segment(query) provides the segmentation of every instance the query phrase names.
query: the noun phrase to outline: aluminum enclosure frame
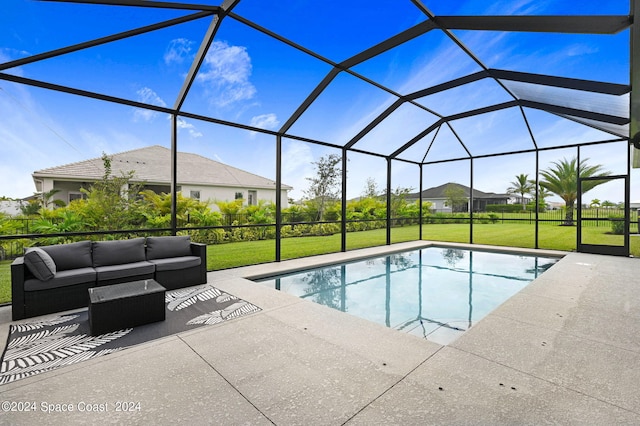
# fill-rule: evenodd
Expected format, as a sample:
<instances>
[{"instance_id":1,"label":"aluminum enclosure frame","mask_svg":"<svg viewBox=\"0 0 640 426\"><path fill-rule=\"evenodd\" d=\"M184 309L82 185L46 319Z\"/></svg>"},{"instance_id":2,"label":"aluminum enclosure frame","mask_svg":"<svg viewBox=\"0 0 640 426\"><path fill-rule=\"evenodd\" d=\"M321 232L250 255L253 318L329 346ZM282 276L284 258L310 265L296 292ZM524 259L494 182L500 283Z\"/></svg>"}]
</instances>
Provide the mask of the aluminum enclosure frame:
<instances>
[{"instance_id":1,"label":"aluminum enclosure frame","mask_svg":"<svg viewBox=\"0 0 640 426\"><path fill-rule=\"evenodd\" d=\"M337 63L234 12L241 0L227 0L218 5L184 3L176 1L112 0L38 0L47 2L89 4L116 7L136 7L180 10L190 13L182 17L169 20L0 64L0 80L8 81L70 94L169 114L172 120L171 139L172 170L171 183L173 196L171 230L173 234L180 230L176 221L177 195L177 154L179 145L177 123L180 118L190 118L274 136L276 148L276 193L280 193L282 182L282 139L286 138L336 149L342 151L342 231L341 250L346 252L346 166L349 153L364 154L386 159L387 168L387 212L386 243L391 244L390 198L391 194L391 171L395 161L413 164L420 170L420 193L422 191L423 166L451 161L468 160L470 165L470 186L473 192L473 164L475 159L531 152L536 154L536 181L539 173L538 155L540 151L625 141L640 149L640 96L631 87L640 87L640 73L634 71L640 67L640 34L633 19L640 11L639 2L632 0L629 16L436 16L427 7L427 1L410 0L424 16L425 20L341 62ZM329 65L331 69L276 132L190 112L183 109L185 100L219 28L229 18ZM204 19L210 20L194 60L172 107L164 107L23 77L6 72L18 67L188 22ZM582 34L615 34L630 28L630 85L496 69L487 66L455 34L453 30ZM440 31L479 67L480 71L404 95L355 71L354 67L431 31ZM291 132L292 127L318 98L341 73L346 73L385 92L396 99L388 108L368 123L350 141L324 141ZM511 108L517 109L523 118L531 139L531 148L483 155L474 154L450 124L454 121ZM438 119L388 154L360 148L359 142L405 104L432 114ZM618 97L630 95L629 115L619 115L529 99L515 92L509 86L510 81L541 87L550 87ZM584 144L572 144L541 148L528 122L526 109L542 111L589 126L611 135L610 139ZM493 81L511 100L448 115L418 103L420 98L485 80ZM428 160L429 148L422 156L411 159L398 157L425 137L446 127L450 129L467 156L435 161ZM276 262L281 259L282 202L276 196ZM473 243L473 212L470 212L470 242ZM535 248L538 248L538 214L536 210ZM612 125L622 130L611 132ZM630 197L627 187L626 201Z\"/></svg>"}]
</instances>

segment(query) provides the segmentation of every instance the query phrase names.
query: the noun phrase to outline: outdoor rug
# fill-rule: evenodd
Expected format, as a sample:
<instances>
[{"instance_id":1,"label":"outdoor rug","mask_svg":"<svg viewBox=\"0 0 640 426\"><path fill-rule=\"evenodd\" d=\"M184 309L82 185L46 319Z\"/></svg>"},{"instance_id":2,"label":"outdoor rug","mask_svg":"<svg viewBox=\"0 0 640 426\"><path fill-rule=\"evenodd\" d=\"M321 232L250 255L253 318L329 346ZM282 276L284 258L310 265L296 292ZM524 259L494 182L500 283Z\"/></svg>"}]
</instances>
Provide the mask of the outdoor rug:
<instances>
[{"instance_id":1,"label":"outdoor rug","mask_svg":"<svg viewBox=\"0 0 640 426\"><path fill-rule=\"evenodd\" d=\"M170 291L166 291L166 320L91 337L89 327L88 310L57 316L51 316L11 325L7 342L0 368L0 385L72 364L110 354L138 344L199 327L219 323L259 311L259 307L220 290L208 284L200 286Z\"/></svg>"}]
</instances>

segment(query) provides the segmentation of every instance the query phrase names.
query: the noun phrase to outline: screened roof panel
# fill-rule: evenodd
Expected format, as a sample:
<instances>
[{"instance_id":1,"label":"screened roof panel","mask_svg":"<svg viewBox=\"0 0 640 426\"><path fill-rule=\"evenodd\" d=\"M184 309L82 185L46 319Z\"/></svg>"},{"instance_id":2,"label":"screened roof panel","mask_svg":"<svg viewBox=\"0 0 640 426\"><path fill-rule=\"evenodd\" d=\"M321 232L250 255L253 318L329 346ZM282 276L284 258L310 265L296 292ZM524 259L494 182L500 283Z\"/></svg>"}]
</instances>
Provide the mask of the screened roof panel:
<instances>
[{"instance_id":1,"label":"screened roof panel","mask_svg":"<svg viewBox=\"0 0 640 426\"><path fill-rule=\"evenodd\" d=\"M103 5L81 4L68 4L60 2L39 2L18 0L13 3L20 4L15 8L5 7L0 17L0 27L2 31L3 48L12 50L24 57L76 44L168 20L174 19L197 13L197 11L183 11L179 10L121 7L112 7ZM106 11L112 19L104 19ZM69 17L73 22L73 26L69 27ZM33 45L31 40L38 40Z\"/></svg>"},{"instance_id":2,"label":"screened roof panel","mask_svg":"<svg viewBox=\"0 0 640 426\"><path fill-rule=\"evenodd\" d=\"M629 135L629 124L622 125L618 125L604 122L591 120L581 117L577 117L566 115L567 118L605 132L609 133L614 136L625 138Z\"/></svg>"},{"instance_id":3,"label":"screened roof panel","mask_svg":"<svg viewBox=\"0 0 640 426\"><path fill-rule=\"evenodd\" d=\"M74 88L158 106L167 107L173 104L183 82L183 76L176 77L174 73L189 67L193 55L185 52L197 46L198 42L189 41L201 39L212 17L208 17L129 37L60 55L21 66L22 72L30 78ZM136 25L131 25L129 29L133 29Z\"/></svg>"},{"instance_id":4,"label":"screened roof panel","mask_svg":"<svg viewBox=\"0 0 640 426\"><path fill-rule=\"evenodd\" d=\"M504 153L531 149L535 148L519 108L515 107L500 110L452 121L451 125L453 129L473 156Z\"/></svg>"},{"instance_id":5,"label":"screened roof panel","mask_svg":"<svg viewBox=\"0 0 640 426\"><path fill-rule=\"evenodd\" d=\"M152 144L159 130L170 131L169 120L155 121L154 131L141 132L151 126L136 101L163 110L150 112L149 117L165 117L172 113L179 117L179 138L206 138L210 127L196 121L229 121L232 128L247 126L256 128L233 133L218 147L233 150L235 136L250 141L260 128L268 131L260 137L275 141L275 134L306 139L314 149L348 148L410 161L431 162L535 148L520 113L522 107L538 148L577 145L629 136L629 93L592 93L574 79L613 83L623 88L630 86L630 2L626 0L577 2L565 0L551 2L400 0L391 4L382 0L268 2L253 0L208 1L188 0L204 11L179 9L181 2L144 2L139 5L171 8L136 7L137 0L124 1L102 0L58 0L50 2L9 1L1 17L0 78L13 95L31 106L30 94L39 93L33 109L71 110L69 99L77 98L106 101L134 119L120 121L113 146ZM144 25L197 14L201 19L146 33ZM76 114L56 114L57 125L74 129L80 116L89 124L89 111ZM118 32L131 29L145 34L119 40ZM66 92L64 106L53 107L56 91ZM243 153L249 162L261 161L250 149ZM212 15L232 4L229 14ZM103 44L93 39L116 34ZM210 45L208 55L204 56L199 47ZM408 102L415 102L434 113L426 112ZM90 41L82 50L73 43ZM36 145L47 138L39 137L30 142ZM586 34L616 30L615 34Z\"/></svg>"},{"instance_id":6,"label":"screened roof panel","mask_svg":"<svg viewBox=\"0 0 640 426\"><path fill-rule=\"evenodd\" d=\"M425 1L426 6L434 13L440 15L537 15L541 14L550 15L565 15L568 8L576 15L608 15L629 14L629 4L627 0L599 1L588 0L578 2L571 0L555 0L551 2L525 2L472 0L470 1L437 1L431 2Z\"/></svg>"},{"instance_id":7,"label":"screened roof panel","mask_svg":"<svg viewBox=\"0 0 640 426\"><path fill-rule=\"evenodd\" d=\"M293 135L300 136L343 146L361 131L368 124L396 100L392 95L343 71L337 75L328 86L292 126L289 133Z\"/></svg>"},{"instance_id":8,"label":"screened roof panel","mask_svg":"<svg viewBox=\"0 0 640 426\"><path fill-rule=\"evenodd\" d=\"M233 9L234 13L250 20L304 47L312 50L332 61L340 62L414 25L425 17L409 0L398 0L390 7L388 1L379 0L348 2L329 0L321 3L313 2L265 2L261 0L243 0Z\"/></svg>"},{"instance_id":9,"label":"screened roof panel","mask_svg":"<svg viewBox=\"0 0 640 426\"><path fill-rule=\"evenodd\" d=\"M391 154L425 129L437 121L438 117L416 106L409 103L404 103L393 111L387 118L365 135L353 145L353 148L381 154L386 156Z\"/></svg>"},{"instance_id":10,"label":"screened roof panel","mask_svg":"<svg viewBox=\"0 0 640 426\"><path fill-rule=\"evenodd\" d=\"M408 147L397 155L397 158L405 160L412 161L422 162L428 151L437 133L439 126L434 126L434 130L431 131L427 134L421 137Z\"/></svg>"},{"instance_id":11,"label":"screened roof panel","mask_svg":"<svg viewBox=\"0 0 640 426\"><path fill-rule=\"evenodd\" d=\"M616 137L611 134L558 115L535 109L524 108L528 123L531 128L535 138L536 143L539 148L559 147L614 139Z\"/></svg>"},{"instance_id":12,"label":"screened roof panel","mask_svg":"<svg viewBox=\"0 0 640 426\"><path fill-rule=\"evenodd\" d=\"M423 162L432 162L455 159L469 158L469 155L462 144L459 138L454 134L449 126L445 123L436 130L433 140L423 158Z\"/></svg>"},{"instance_id":13,"label":"screened roof panel","mask_svg":"<svg viewBox=\"0 0 640 426\"><path fill-rule=\"evenodd\" d=\"M625 84L629 83L629 35L628 30L613 35L587 34L570 34L519 32L474 31L453 30L453 32L487 67L541 74ZM599 63L596 68L593 63Z\"/></svg>"},{"instance_id":14,"label":"screened roof panel","mask_svg":"<svg viewBox=\"0 0 640 426\"><path fill-rule=\"evenodd\" d=\"M354 71L380 82L395 91L404 95L461 77L481 70L480 66L467 55L445 34L440 30L435 29L428 32L364 62L354 67Z\"/></svg>"},{"instance_id":15,"label":"screened roof panel","mask_svg":"<svg viewBox=\"0 0 640 426\"><path fill-rule=\"evenodd\" d=\"M417 98L416 102L436 112L443 116L449 116L468 111L515 100L494 79L483 79L474 82L465 84L454 88L436 93L428 96Z\"/></svg>"},{"instance_id":16,"label":"screened roof panel","mask_svg":"<svg viewBox=\"0 0 640 426\"><path fill-rule=\"evenodd\" d=\"M194 83L194 89L189 92L183 109L190 112L275 131L282 125L329 71L331 67L307 54L234 20L228 20L223 22L209 49ZM188 71L189 61L183 69L184 74Z\"/></svg>"},{"instance_id":17,"label":"screened roof panel","mask_svg":"<svg viewBox=\"0 0 640 426\"><path fill-rule=\"evenodd\" d=\"M613 95L556 87L512 81L502 81L518 98L528 100L598 113L623 118L628 117L629 113L629 94L617 95Z\"/></svg>"}]
</instances>

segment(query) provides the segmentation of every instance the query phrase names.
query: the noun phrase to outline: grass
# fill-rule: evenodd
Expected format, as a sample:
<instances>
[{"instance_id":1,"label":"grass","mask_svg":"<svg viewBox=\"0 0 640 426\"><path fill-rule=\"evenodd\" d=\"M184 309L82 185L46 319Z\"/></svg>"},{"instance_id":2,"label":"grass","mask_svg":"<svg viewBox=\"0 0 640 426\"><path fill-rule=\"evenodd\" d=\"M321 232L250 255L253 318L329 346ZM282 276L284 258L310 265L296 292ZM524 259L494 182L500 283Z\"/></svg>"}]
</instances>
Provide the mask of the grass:
<instances>
[{"instance_id":1,"label":"grass","mask_svg":"<svg viewBox=\"0 0 640 426\"><path fill-rule=\"evenodd\" d=\"M207 264L209 270L217 270L253 264L271 262L275 260L275 240L264 240L260 241L239 242L207 246ZM533 224L514 223L474 224L473 231L473 242L478 244L530 248L535 246L534 236L535 228ZM322 236L289 238L281 240L281 255L283 260L341 251L341 234L329 236ZM546 224L540 224L539 229L539 248L571 251L576 249L576 227L568 227ZM423 240L469 243L469 224L464 224L423 225ZM347 233L347 250L383 245L386 241L386 229ZM622 236L608 234L610 227L584 227L583 232L583 241L592 244L622 245ZM11 301L10 267L11 261L0 261L0 303L6 303ZM418 226L392 228L391 237L393 243L418 239L419 233ZM630 250L633 256L640 257L640 237L631 237Z\"/></svg>"},{"instance_id":2,"label":"grass","mask_svg":"<svg viewBox=\"0 0 640 426\"><path fill-rule=\"evenodd\" d=\"M11 301L11 279L10 268L11 260L7 260L3 261L0 261L0 303L6 303Z\"/></svg>"},{"instance_id":3,"label":"grass","mask_svg":"<svg viewBox=\"0 0 640 426\"><path fill-rule=\"evenodd\" d=\"M207 262L209 270L217 270L246 265L275 261L275 240L263 240L261 241L239 242L207 246ZM339 252L341 247L341 233L328 236L319 236L288 238L281 240L281 256L282 260L330 253ZM350 250L386 244L386 229L377 229L376 230L347 233L347 248ZM418 240L418 226L405 227L392 229L392 242Z\"/></svg>"}]
</instances>

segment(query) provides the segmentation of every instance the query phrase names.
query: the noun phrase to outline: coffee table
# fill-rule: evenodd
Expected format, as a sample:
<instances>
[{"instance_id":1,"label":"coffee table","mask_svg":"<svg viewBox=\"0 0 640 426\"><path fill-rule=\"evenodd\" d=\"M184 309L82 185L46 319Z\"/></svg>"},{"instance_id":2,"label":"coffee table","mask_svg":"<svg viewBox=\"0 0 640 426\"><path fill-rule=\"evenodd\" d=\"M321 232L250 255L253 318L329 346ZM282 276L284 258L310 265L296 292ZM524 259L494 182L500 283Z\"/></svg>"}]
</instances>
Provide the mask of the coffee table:
<instances>
[{"instance_id":1,"label":"coffee table","mask_svg":"<svg viewBox=\"0 0 640 426\"><path fill-rule=\"evenodd\" d=\"M88 311L91 334L94 336L127 328L164 320L166 316L165 299L165 288L152 279L147 279L100 287L89 288L89 306Z\"/></svg>"}]
</instances>

